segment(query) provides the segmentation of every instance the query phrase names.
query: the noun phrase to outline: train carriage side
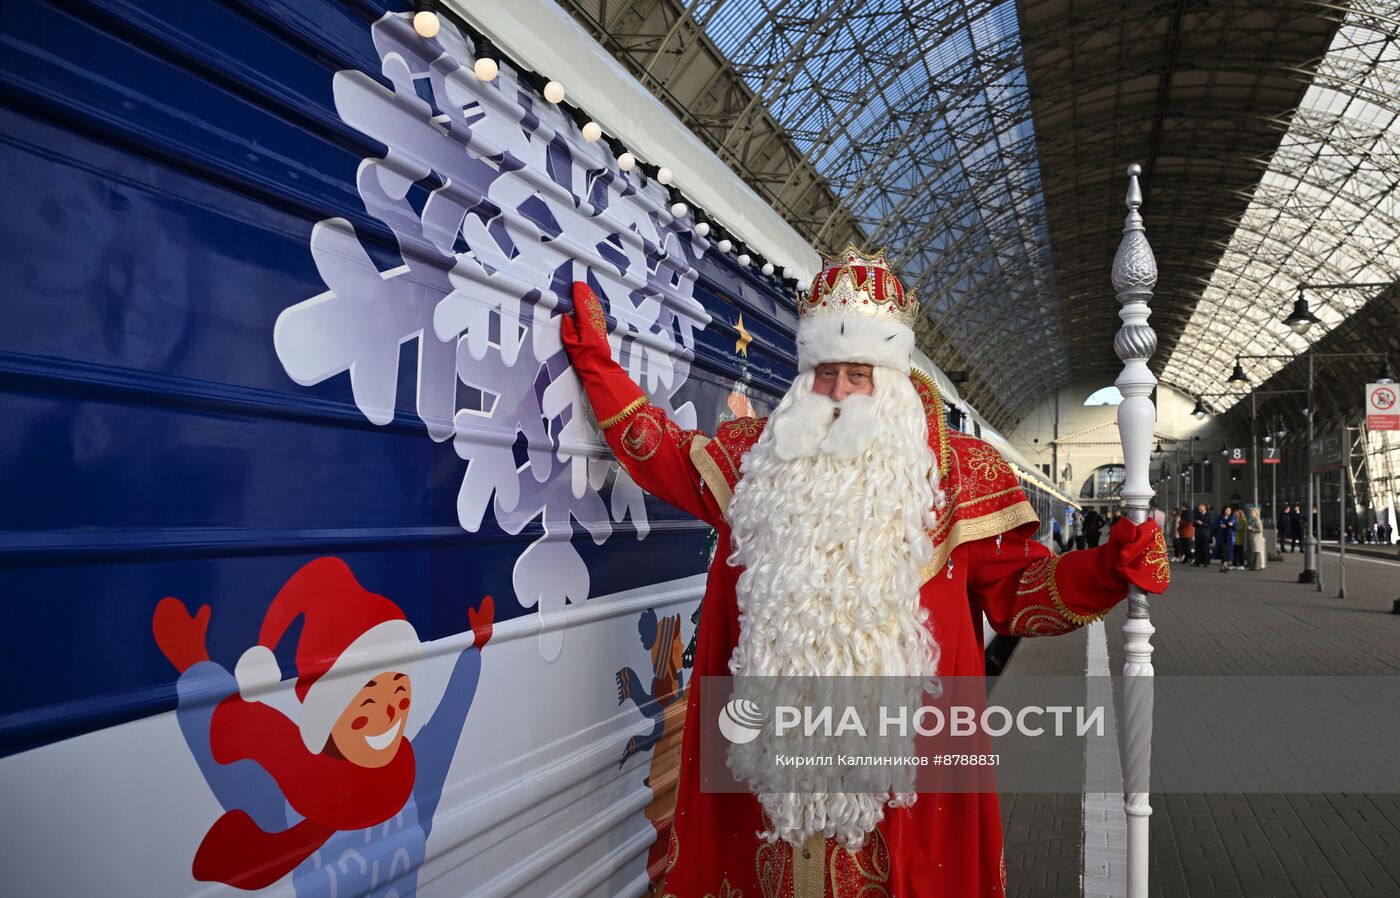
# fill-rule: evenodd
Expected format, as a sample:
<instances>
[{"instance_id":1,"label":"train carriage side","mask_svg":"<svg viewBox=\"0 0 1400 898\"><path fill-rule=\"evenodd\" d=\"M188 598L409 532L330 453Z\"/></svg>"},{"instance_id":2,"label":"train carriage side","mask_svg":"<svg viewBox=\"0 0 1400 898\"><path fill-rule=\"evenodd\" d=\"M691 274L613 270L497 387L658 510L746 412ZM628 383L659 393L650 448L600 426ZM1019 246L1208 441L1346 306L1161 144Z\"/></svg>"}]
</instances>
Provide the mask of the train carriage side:
<instances>
[{"instance_id":1,"label":"train carriage side","mask_svg":"<svg viewBox=\"0 0 1400 898\"><path fill-rule=\"evenodd\" d=\"M32 896L113 895L639 895L665 865L696 613L714 541L708 527L641 493L607 453L560 345L558 326L572 280L587 279L607 301L619 359L681 426L711 431L727 418L770 412L794 374L793 313L781 284L712 250L689 216L671 216L672 194L639 169L627 172L509 62L491 83L474 78L471 33L449 17L431 42L413 33L407 2L312 0L10 0L0 24L7 51L0 63L0 162L13 177L0 240L8 296L0 306L0 387L5 413L0 591L11 599L13 642L0 673L24 685L0 704L0 789L12 822L0 844L4 892ZM1068 501L1000 443L1046 525ZM951 406L961 402L954 384L929 363Z\"/></svg>"},{"instance_id":2,"label":"train carriage side","mask_svg":"<svg viewBox=\"0 0 1400 898\"><path fill-rule=\"evenodd\" d=\"M413 34L407 3L255 0L164 2L10 0L2 18L0 163L12 176L3 225L5 302L0 304L0 382L5 418L0 592L9 598L13 639L0 668L11 683L0 709L0 787L11 823L0 846L1 891L24 896L233 894L258 888L280 895L637 895L665 864L690 643L712 543L708 527L644 495L617 467L592 425L558 337L561 303L574 279L588 279L608 301L621 361L681 425L711 430L723 419L771 409L793 374L793 315L780 284L711 251L656 181L625 171L508 63L490 84L473 78L471 37L448 18L433 42Z\"/></svg>"}]
</instances>

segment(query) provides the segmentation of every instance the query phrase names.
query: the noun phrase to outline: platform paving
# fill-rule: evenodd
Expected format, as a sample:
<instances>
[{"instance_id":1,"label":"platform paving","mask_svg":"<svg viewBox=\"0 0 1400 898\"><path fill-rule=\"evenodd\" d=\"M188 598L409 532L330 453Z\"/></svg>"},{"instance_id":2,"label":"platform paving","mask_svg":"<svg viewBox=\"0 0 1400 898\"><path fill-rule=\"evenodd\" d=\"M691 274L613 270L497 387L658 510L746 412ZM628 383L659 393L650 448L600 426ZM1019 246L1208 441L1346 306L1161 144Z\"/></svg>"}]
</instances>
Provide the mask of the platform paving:
<instances>
[{"instance_id":1,"label":"platform paving","mask_svg":"<svg viewBox=\"0 0 1400 898\"><path fill-rule=\"evenodd\" d=\"M1152 604L1154 664L1157 675L1400 675L1400 616L1388 613L1400 592L1400 561L1347 553L1346 599L1337 599L1338 561L1335 551L1322 553L1324 591L1296 582L1302 557L1290 554L1261 572L1174 566L1172 591ZM1395 898L1400 895L1400 796L1345 794L1153 794L1151 825L1151 895L1155 898L1202 898L1216 895L1283 898ZM1092 877L1086 877L1083 795L1003 794L1008 895L1053 898L1102 894ZM1087 668L1085 630L1064 637L1021 641L1002 676L1083 674ZM1122 627L1127 611L1121 606L1105 622L1110 671L1122 670Z\"/></svg>"}]
</instances>

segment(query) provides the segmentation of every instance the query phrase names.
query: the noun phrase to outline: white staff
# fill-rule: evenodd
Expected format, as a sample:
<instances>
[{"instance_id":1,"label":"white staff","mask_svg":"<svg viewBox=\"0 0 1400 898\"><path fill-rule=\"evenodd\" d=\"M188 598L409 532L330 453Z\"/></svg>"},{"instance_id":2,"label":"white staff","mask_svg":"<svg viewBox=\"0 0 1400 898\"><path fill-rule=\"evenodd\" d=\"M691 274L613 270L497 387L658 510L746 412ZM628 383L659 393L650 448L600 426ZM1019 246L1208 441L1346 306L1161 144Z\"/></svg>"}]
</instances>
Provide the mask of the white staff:
<instances>
[{"instance_id":1,"label":"white staff","mask_svg":"<svg viewBox=\"0 0 1400 898\"><path fill-rule=\"evenodd\" d=\"M1143 200L1137 177L1142 168L1136 164L1128 166L1129 184L1126 200L1128 210L1123 235L1113 266L1112 277L1123 323L1114 339L1115 351L1125 366L1115 382L1123 397L1117 415L1126 475L1121 492L1129 520L1139 525L1147 518L1149 501L1155 494L1149 482L1149 459L1156 418L1150 395L1158 382L1146 365L1156 347L1156 335L1148 323L1148 303L1157 279L1157 269L1139 210ZM1124 755L1128 898L1146 898L1148 890L1149 795L1153 694L1150 638L1154 630L1150 623L1147 594L1136 586L1129 585L1129 616L1125 624L1124 709Z\"/></svg>"}]
</instances>

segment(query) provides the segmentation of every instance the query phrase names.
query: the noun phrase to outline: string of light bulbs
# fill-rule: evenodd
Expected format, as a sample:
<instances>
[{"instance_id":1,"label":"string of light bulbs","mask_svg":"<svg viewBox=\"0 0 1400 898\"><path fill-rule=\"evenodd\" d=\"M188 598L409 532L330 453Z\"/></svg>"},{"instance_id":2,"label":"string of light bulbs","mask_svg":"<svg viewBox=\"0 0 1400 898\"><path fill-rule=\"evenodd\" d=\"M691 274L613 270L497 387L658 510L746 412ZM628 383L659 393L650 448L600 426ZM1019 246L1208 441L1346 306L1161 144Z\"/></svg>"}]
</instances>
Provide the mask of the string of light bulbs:
<instances>
[{"instance_id":1,"label":"string of light bulbs","mask_svg":"<svg viewBox=\"0 0 1400 898\"><path fill-rule=\"evenodd\" d=\"M565 110L578 127L584 140L593 143L603 140L612 152L621 171L630 172L639 168L642 175L666 188L670 202L670 213L677 221L694 212L693 232L698 236L707 239L722 254L735 254L735 260L742 269L755 265L764 277L773 278L777 271L775 264L756 252L684 197L674 183L674 173L670 168L646 163L625 147L617 138L605 135L602 127L583 110L568 101L564 85L523 66L513 59L503 56L488 37L457 17L453 21L472 39L476 56L472 71L479 80L487 84L498 77L500 60L504 58L523 79L543 95L546 101ZM441 27L437 0L413 0L413 28L424 40L436 37ZM785 267L777 280L788 289L804 293L810 288L798 274Z\"/></svg>"}]
</instances>

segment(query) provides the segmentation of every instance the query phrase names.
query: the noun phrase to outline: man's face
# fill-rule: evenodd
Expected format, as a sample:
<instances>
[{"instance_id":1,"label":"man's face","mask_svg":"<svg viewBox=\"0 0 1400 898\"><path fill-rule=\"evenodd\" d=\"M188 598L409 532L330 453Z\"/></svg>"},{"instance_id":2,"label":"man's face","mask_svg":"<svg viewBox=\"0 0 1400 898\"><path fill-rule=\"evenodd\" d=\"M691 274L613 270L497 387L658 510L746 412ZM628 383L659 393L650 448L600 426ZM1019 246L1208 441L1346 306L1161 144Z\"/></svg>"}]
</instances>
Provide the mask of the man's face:
<instances>
[{"instance_id":1,"label":"man's face","mask_svg":"<svg viewBox=\"0 0 1400 898\"><path fill-rule=\"evenodd\" d=\"M359 766L371 768L381 767L393 760L404 737L404 724L412 697L410 677L404 673L384 672L368 682L346 708L332 729L331 740L345 759Z\"/></svg>"},{"instance_id":2,"label":"man's face","mask_svg":"<svg viewBox=\"0 0 1400 898\"><path fill-rule=\"evenodd\" d=\"M816 366L814 383L812 389L815 394L827 396L838 402L851 394L872 395L874 390L872 366L858 363L825 363Z\"/></svg>"}]
</instances>

